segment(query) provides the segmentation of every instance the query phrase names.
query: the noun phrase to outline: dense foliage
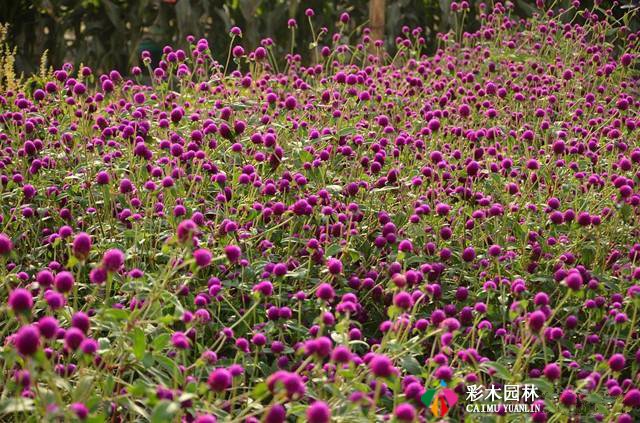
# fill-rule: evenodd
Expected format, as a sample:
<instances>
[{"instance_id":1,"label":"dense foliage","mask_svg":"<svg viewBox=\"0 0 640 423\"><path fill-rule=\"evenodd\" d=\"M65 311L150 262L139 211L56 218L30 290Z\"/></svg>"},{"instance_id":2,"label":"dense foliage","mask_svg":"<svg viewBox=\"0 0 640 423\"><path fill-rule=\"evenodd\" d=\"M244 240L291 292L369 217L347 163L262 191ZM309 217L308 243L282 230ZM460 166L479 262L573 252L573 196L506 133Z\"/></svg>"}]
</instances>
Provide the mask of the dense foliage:
<instances>
[{"instance_id":1,"label":"dense foliage","mask_svg":"<svg viewBox=\"0 0 640 423\"><path fill-rule=\"evenodd\" d=\"M229 55L213 56L206 39L190 38L188 50L164 48L163 60L153 69L148 52L142 56L152 78L146 85L141 68L132 68L130 78L113 71L101 75L69 64L21 82L14 75L11 49L3 46L0 79L0 312L1 362L0 411L2 421L119 421L276 422L306 420L310 423L437 420L419 399L426 390L446 384L464 400L468 385L531 384L539 390L539 413L503 416L505 420L562 421L586 415L598 421L632 422L640 419L638 311L640 292L638 97L638 34L628 31L634 11L619 20L602 9L544 9L527 20L512 17L510 4L478 9L479 31L442 34L434 56L425 56L422 30L403 28L390 57L364 33L355 46L341 43L353 20L343 12L334 33L312 50L315 64L304 66L291 54L283 68L269 39L251 51L239 46L240 28L232 28ZM452 421L495 420L495 416L469 415L458 405L446 415ZM464 2L451 4L454 17L471 12ZM577 12L584 24L563 21ZM289 21L293 35L302 22ZM313 24L313 10L304 10Z\"/></svg>"}]
</instances>

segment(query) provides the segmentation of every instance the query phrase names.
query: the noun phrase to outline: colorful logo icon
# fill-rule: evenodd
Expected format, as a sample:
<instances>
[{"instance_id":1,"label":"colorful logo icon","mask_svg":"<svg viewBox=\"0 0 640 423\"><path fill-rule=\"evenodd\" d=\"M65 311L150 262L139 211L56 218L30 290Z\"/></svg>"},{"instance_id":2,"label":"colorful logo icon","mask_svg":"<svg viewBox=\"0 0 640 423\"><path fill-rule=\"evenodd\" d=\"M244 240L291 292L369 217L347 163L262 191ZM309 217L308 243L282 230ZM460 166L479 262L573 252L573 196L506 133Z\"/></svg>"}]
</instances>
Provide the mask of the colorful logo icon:
<instances>
[{"instance_id":1,"label":"colorful logo icon","mask_svg":"<svg viewBox=\"0 0 640 423\"><path fill-rule=\"evenodd\" d=\"M425 406L429 408L435 417L442 417L458 402L458 396L453 390L446 388L446 382L442 379L440 382L441 388L435 389L427 389L425 393L421 396L421 400Z\"/></svg>"}]
</instances>

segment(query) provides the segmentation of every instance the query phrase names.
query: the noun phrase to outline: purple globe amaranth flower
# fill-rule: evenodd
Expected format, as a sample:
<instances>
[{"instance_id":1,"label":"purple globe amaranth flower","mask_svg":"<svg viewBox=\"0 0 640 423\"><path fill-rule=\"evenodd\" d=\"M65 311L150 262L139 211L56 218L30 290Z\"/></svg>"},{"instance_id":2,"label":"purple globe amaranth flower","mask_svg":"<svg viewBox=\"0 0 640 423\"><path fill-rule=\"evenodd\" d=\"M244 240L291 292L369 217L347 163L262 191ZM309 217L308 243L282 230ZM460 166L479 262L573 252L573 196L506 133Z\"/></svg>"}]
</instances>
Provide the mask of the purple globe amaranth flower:
<instances>
[{"instance_id":1,"label":"purple globe amaranth flower","mask_svg":"<svg viewBox=\"0 0 640 423\"><path fill-rule=\"evenodd\" d=\"M193 256L196 263L199 267L205 267L209 265L211 263L212 259L212 254L206 249L201 248L195 251L194 250Z\"/></svg>"},{"instance_id":2,"label":"purple globe amaranth flower","mask_svg":"<svg viewBox=\"0 0 640 423\"><path fill-rule=\"evenodd\" d=\"M286 410L284 406L280 404L273 404L265 413L262 421L265 423L284 423L286 420Z\"/></svg>"},{"instance_id":3,"label":"purple globe amaranth flower","mask_svg":"<svg viewBox=\"0 0 640 423\"><path fill-rule=\"evenodd\" d=\"M125 255L120 249L114 248L106 251L103 255L102 262L102 267L109 272L116 272L123 266L125 259Z\"/></svg>"},{"instance_id":4,"label":"purple globe amaranth flower","mask_svg":"<svg viewBox=\"0 0 640 423\"><path fill-rule=\"evenodd\" d=\"M316 290L316 295L319 299L327 301L331 301L335 296L335 292L333 288L330 284L326 283L322 283L324 284L320 284Z\"/></svg>"},{"instance_id":5,"label":"purple globe amaranth flower","mask_svg":"<svg viewBox=\"0 0 640 423\"><path fill-rule=\"evenodd\" d=\"M85 338L85 335L83 331L75 327L73 327L66 330L64 337L65 345L69 350L74 351L79 347Z\"/></svg>"},{"instance_id":6,"label":"purple globe amaranth flower","mask_svg":"<svg viewBox=\"0 0 640 423\"><path fill-rule=\"evenodd\" d=\"M107 278L108 274L107 270L102 267L98 267L91 270L89 275L89 279L91 283L96 284L100 284L105 282Z\"/></svg>"},{"instance_id":7,"label":"purple globe amaranth flower","mask_svg":"<svg viewBox=\"0 0 640 423\"><path fill-rule=\"evenodd\" d=\"M329 271L330 274L335 275L341 274L343 270L343 266L341 261L338 259L334 258L330 258L327 262L327 267Z\"/></svg>"},{"instance_id":8,"label":"purple globe amaranth flower","mask_svg":"<svg viewBox=\"0 0 640 423\"><path fill-rule=\"evenodd\" d=\"M551 363L546 365L543 371L544 374L546 378L553 381L559 379L561 375L561 370L559 366L555 363Z\"/></svg>"},{"instance_id":9,"label":"purple globe amaranth flower","mask_svg":"<svg viewBox=\"0 0 640 423\"><path fill-rule=\"evenodd\" d=\"M85 404L78 402L74 402L76 403L73 403L69 406L70 410L74 413L79 420L86 420L89 414L89 410Z\"/></svg>"},{"instance_id":10,"label":"purple globe amaranth flower","mask_svg":"<svg viewBox=\"0 0 640 423\"><path fill-rule=\"evenodd\" d=\"M537 310L529 314L528 321L529 328L534 332L539 332L543 328L546 321L546 315L541 311Z\"/></svg>"},{"instance_id":11,"label":"purple globe amaranth flower","mask_svg":"<svg viewBox=\"0 0 640 423\"><path fill-rule=\"evenodd\" d=\"M328 405L324 402L320 401L316 401L308 407L306 413L307 421L310 423L329 423L331 418L331 410Z\"/></svg>"},{"instance_id":12,"label":"purple globe amaranth flower","mask_svg":"<svg viewBox=\"0 0 640 423\"><path fill-rule=\"evenodd\" d=\"M80 260L86 260L89 254L91 249L92 243L91 237L87 233L81 232L75 236L72 245L72 249L74 256Z\"/></svg>"},{"instance_id":13,"label":"purple globe amaranth flower","mask_svg":"<svg viewBox=\"0 0 640 423\"><path fill-rule=\"evenodd\" d=\"M416 410L414 406L408 403L400 404L395 408L394 413L396 419L402 422L413 422L416 417Z\"/></svg>"},{"instance_id":14,"label":"purple globe amaranth flower","mask_svg":"<svg viewBox=\"0 0 640 423\"><path fill-rule=\"evenodd\" d=\"M623 399L623 404L628 407L636 408L640 408L640 390L635 388L628 390Z\"/></svg>"},{"instance_id":15,"label":"purple globe amaranth flower","mask_svg":"<svg viewBox=\"0 0 640 423\"><path fill-rule=\"evenodd\" d=\"M221 392L231 387L232 383L232 376L229 370L222 368L218 368L211 372L207 380L207 383L212 391L217 392Z\"/></svg>"},{"instance_id":16,"label":"purple globe amaranth flower","mask_svg":"<svg viewBox=\"0 0 640 423\"><path fill-rule=\"evenodd\" d=\"M33 297L31 293L25 289L21 288L17 288L9 294L8 303L9 306L13 311L18 313L30 311L33 306Z\"/></svg>"},{"instance_id":17,"label":"purple globe amaranth flower","mask_svg":"<svg viewBox=\"0 0 640 423\"><path fill-rule=\"evenodd\" d=\"M391 360L385 355L380 354L376 354L370 361L368 365L373 375L377 377L389 377L394 373L395 369Z\"/></svg>"},{"instance_id":18,"label":"purple globe amaranth flower","mask_svg":"<svg viewBox=\"0 0 640 423\"><path fill-rule=\"evenodd\" d=\"M559 398L560 401L563 405L568 407L575 406L577 402L577 396L574 391L568 388L564 390L563 390Z\"/></svg>"},{"instance_id":19,"label":"purple globe amaranth flower","mask_svg":"<svg viewBox=\"0 0 640 423\"><path fill-rule=\"evenodd\" d=\"M608 361L608 364L610 369L615 372L619 372L623 370L625 366L626 362L626 361L625 357L621 354L617 353L612 355Z\"/></svg>"},{"instance_id":20,"label":"purple globe amaranth flower","mask_svg":"<svg viewBox=\"0 0 640 423\"><path fill-rule=\"evenodd\" d=\"M16 334L14 340L14 344L19 353L24 356L30 356L34 354L38 351L40 344L40 333L37 327L33 325L28 325L22 327Z\"/></svg>"},{"instance_id":21,"label":"purple globe amaranth flower","mask_svg":"<svg viewBox=\"0 0 640 423\"><path fill-rule=\"evenodd\" d=\"M306 388L303 380L298 374L282 370L279 370L272 374L267 378L267 387L272 393L276 393L284 389L288 398L297 398L303 396L306 392Z\"/></svg>"},{"instance_id":22,"label":"purple globe amaranth flower","mask_svg":"<svg viewBox=\"0 0 640 423\"><path fill-rule=\"evenodd\" d=\"M67 271L62 271L56 275L54 280L54 284L57 290L61 293L66 293L72 290L75 280L73 274Z\"/></svg>"},{"instance_id":23,"label":"purple globe amaranth flower","mask_svg":"<svg viewBox=\"0 0 640 423\"><path fill-rule=\"evenodd\" d=\"M49 339L53 338L57 334L58 328L59 330L58 321L54 317L48 316L44 316L38 321L37 326L42 336Z\"/></svg>"},{"instance_id":24,"label":"purple globe amaranth flower","mask_svg":"<svg viewBox=\"0 0 640 423\"><path fill-rule=\"evenodd\" d=\"M565 283L569 289L576 291L578 290L582 287L583 283L583 279L581 275L578 271L574 270L571 270L565 279Z\"/></svg>"},{"instance_id":25,"label":"purple globe amaranth flower","mask_svg":"<svg viewBox=\"0 0 640 423\"><path fill-rule=\"evenodd\" d=\"M13 249L13 244L11 240L6 234L2 233L0 233L0 255L6 255L10 253Z\"/></svg>"},{"instance_id":26,"label":"purple globe amaranth flower","mask_svg":"<svg viewBox=\"0 0 640 423\"><path fill-rule=\"evenodd\" d=\"M229 245L224 248L224 252L229 262L233 263L237 263L241 257L242 251L240 247L236 245Z\"/></svg>"}]
</instances>

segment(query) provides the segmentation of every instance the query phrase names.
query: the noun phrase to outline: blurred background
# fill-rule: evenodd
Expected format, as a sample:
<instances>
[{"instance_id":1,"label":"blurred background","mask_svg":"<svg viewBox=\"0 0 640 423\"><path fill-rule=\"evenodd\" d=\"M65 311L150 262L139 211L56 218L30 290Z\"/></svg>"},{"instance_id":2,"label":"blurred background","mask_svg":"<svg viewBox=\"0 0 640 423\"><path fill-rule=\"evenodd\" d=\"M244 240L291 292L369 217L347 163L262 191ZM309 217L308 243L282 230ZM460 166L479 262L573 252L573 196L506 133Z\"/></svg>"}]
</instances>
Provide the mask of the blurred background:
<instances>
[{"instance_id":1,"label":"blurred background","mask_svg":"<svg viewBox=\"0 0 640 423\"><path fill-rule=\"evenodd\" d=\"M275 56L283 58L290 50L291 34L286 22L292 18L297 19L296 50L307 60L311 51L308 47L312 38L305 11L309 7L316 11L313 20L316 31L323 26L332 34L341 13L347 12L352 16L349 24L354 32L365 26L370 27L375 38L384 39L387 48L393 51L394 40L401 32L402 26L422 27L427 52L435 50L435 33L451 29L472 31L479 25L475 18L480 1L467 0L471 7L462 28L452 28L460 23L451 11L451 0L170 0L0 0L0 23L10 24L8 42L17 48L16 65L19 72L29 74L38 71L42 54L47 51L48 63L56 67L68 62L87 65L99 72L115 69L127 74L131 66L138 64L141 51L147 50L157 57L164 45L185 48L187 35L207 39L215 57L222 60L226 55L230 40L228 32L233 25L243 29L243 39L236 41L248 49L254 49L264 37L272 38L276 44ZM535 1L511 0L514 5L513 13L525 18L535 12ZM613 6L616 13L622 13L624 4L632 1L598 1L603 9ZM569 7L570 0L555 0L555 7ZM581 1L584 7L591 7L594 0ZM494 0L484 0L489 6Z\"/></svg>"}]
</instances>

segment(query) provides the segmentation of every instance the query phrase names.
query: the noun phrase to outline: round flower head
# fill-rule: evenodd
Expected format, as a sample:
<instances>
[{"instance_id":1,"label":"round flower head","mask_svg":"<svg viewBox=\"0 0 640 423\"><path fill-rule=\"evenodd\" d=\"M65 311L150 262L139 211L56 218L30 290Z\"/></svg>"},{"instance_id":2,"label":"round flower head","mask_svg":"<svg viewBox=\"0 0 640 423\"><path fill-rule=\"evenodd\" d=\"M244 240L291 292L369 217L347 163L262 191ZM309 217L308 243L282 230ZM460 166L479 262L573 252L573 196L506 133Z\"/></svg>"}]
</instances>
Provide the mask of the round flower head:
<instances>
[{"instance_id":1,"label":"round flower head","mask_svg":"<svg viewBox=\"0 0 640 423\"><path fill-rule=\"evenodd\" d=\"M393 373L394 369L392 361L385 355L378 354L373 357L369 363L369 368L373 374L377 377L389 377Z\"/></svg>"},{"instance_id":2,"label":"round flower head","mask_svg":"<svg viewBox=\"0 0 640 423\"><path fill-rule=\"evenodd\" d=\"M86 420L86 417L87 419L89 413L89 409L83 403L77 402L76 403L72 403L70 406L70 410L76 415L79 420Z\"/></svg>"},{"instance_id":3,"label":"round flower head","mask_svg":"<svg viewBox=\"0 0 640 423\"><path fill-rule=\"evenodd\" d=\"M83 232L76 235L73 241L72 248L74 256L80 260L85 260L88 256L91 249L92 243L91 237Z\"/></svg>"},{"instance_id":4,"label":"round flower head","mask_svg":"<svg viewBox=\"0 0 640 423\"><path fill-rule=\"evenodd\" d=\"M320 285L319 285L316 291L316 296L320 299L327 301L331 301L334 298L335 294L333 287L330 284L324 283Z\"/></svg>"},{"instance_id":5,"label":"round flower head","mask_svg":"<svg viewBox=\"0 0 640 423\"><path fill-rule=\"evenodd\" d=\"M286 419L286 411L285 407L280 404L274 404L267 410L263 418L264 423L284 423Z\"/></svg>"},{"instance_id":6,"label":"round flower head","mask_svg":"<svg viewBox=\"0 0 640 423\"><path fill-rule=\"evenodd\" d=\"M636 408L640 408L640 390L633 388L635 389L630 389L625 395L623 399L623 404L628 407Z\"/></svg>"},{"instance_id":7,"label":"round flower head","mask_svg":"<svg viewBox=\"0 0 640 423\"><path fill-rule=\"evenodd\" d=\"M40 333L37 327L32 325L27 325L29 326L24 326L19 330L15 336L14 342L17 349L19 353L25 356L30 356L36 353L40 345Z\"/></svg>"},{"instance_id":8,"label":"round flower head","mask_svg":"<svg viewBox=\"0 0 640 423\"><path fill-rule=\"evenodd\" d=\"M37 325L41 335L46 338L50 339L54 337L59 329L58 322L54 317L48 316L44 316L39 320Z\"/></svg>"},{"instance_id":9,"label":"round flower head","mask_svg":"<svg viewBox=\"0 0 640 423\"><path fill-rule=\"evenodd\" d=\"M577 396L574 391L568 388L561 393L559 398L561 403L564 405L568 407L573 406L577 403Z\"/></svg>"},{"instance_id":10,"label":"round flower head","mask_svg":"<svg viewBox=\"0 0 640 423\"><path fill-rule=\"evenodd\" d=\"M211 253L206 249L199 249L195 251L194 250L193 256L197 265L200 267L205 267L209 265L211 263L212 257Z\"/></svg>"},{"instance_id":11,"label":"round flower head","mask_svg":"<svg viewBox=\"0 0 640 423\"><path fill-rule=\"evenodd\" d=\"M560 367L556 364L555 363L551 363L547 365L546 365L543 371L544 374L547 379L551 380L555 380L559 379L561 375L561 371Z\"/></svg>"},{"instance_id":12,"label":"round flower head","mask_svg":"<svg viewBox=\"0 0 640 423\"><path fill-rule=\"evenodd\" d=\"M191 241L197 232L197 226L195 222L191 219L187 219L179 223L176 233L178 239L181 243L185 243Z\"/></svg>"},{"instance_id":13,"label":"round flower head","mask_svg":"<svg viewBox=\"0 0 640 423\"><path fill-rule=\"evenodd\" d=\"M622 354L616 353L611 356L608 362L608 364L611 370L617 372L621 371L624 369L626 362L625 358Z\"/></svg>"},{"instance_id":14,"label":"round flower head","mask_svg":"<svg viewBox=\"0 0 640 423\"><path fill-rule=\"evenodd\" d=\"M12 251L13 247L13 244L11 240L6 234L2 233L0 233L0 255L4 255L8 254Z\"/></svg>"},{"instance_id":15,"label":"round flower head","mask_svg":"<svg viewBox=\"0 0 640 423\"><path fill-rule=\"evenodd\" d=\"M65 345L69 350L74 351L77 349L85 338L83 331L77 328L73 327L66 330L64 338Z\"/></svg>"},{"instance_id":16,"label":"round flower head","mask_svg":"<svg viewBox=\"0 0 640 423\"><path fill-rule=\"evenodd\" d=\"M528 322L530 328L533 332L537 332L541 330L545 323L546 319L546 317L542 311L533 311L529 316Z\"/></svg>"},{"instance_id":17,"label":"round flower head","mask_svg":"<svg viewBox=\"0 0 640 423\"><path fill-rule=\"evenodd\" d=\"M21 288L17 288L11 292L9 296L8 303L9 307L15 312L28 312L33 306L33 298L30 292L25 289Z\"/></svg>"},{"instance_id":18,"label":"round flower head","mask_svg":"<svg viewBox=\"0 0 640 423\"><path fill-rule=\"evenodd\" d=\"M232 376L230 372L226 369L222 368L218 368L211 372L209 375L207 382L212 391L221 392L231 387L232 383Z\"/></svg>"},{"instance_id":19,"label":"round flower head","mask_svg":"<svg viewBox=\"0 0 640 423\"><path fill-rule=\"evenodd\" d=\"M62 271L56 275L54 280L54 284L57 290L62 293L66 293L70 291L73 287L75 280L74 275L67 271Z\"/></svg>"},{"instance_id":20,"label":"round flower head","mask_svg":"<svg viewBox=\"0 0 640 423\"><path fill-rule=\"evenodd\" d=\"M416 415L416 411L412 404L405 403L397 406L394 411L394 414L397 419L402 422L414 422Z\"/></svg>"},{"instance_id":21,"label":"round flower head","mask_svg":"<svg viewBox=\"0 0 640 423\"><path fill-rule=\"evenodd\" d=\"M327 267L329 271L330 274L335 275L341 274L343 270L343 266L341 261L337 259L333 258L330 258L327 263Z\"/></svg>"},{"instance_id":22,"label":"round flower head","mask_svg":"<svg viewBox=\"0 0 640 423\"><path fill-rule=\"evenodd\" d=\"M306 413L308 423L329 423L331 416L331 411L329 407L325 402L320 401L316 401L309 406Z\"/></svg>"},{"instance_id":23,"label":"round flower head","mask_svg":"<svg viewBox=\"0 0 640 423\"><path fill-rule=\"evenodd\" d=\"M111 249L106 251L103 255L102 264L105 269L109 272L115 272L119 270L123 266L125 259L124 253L118 249Z\"/></svg>"},{"instance_id":24,"label":"round flower head","mask_svg":"<svg viewBox=\"0 0 640 423\"><path fill-rule=\"evenodd\" d=\"M224 248L224 252L229 262L234 263L238 262L242 253L240 247L236 245L229 245Z\"/></svg>"}]
</instances>

